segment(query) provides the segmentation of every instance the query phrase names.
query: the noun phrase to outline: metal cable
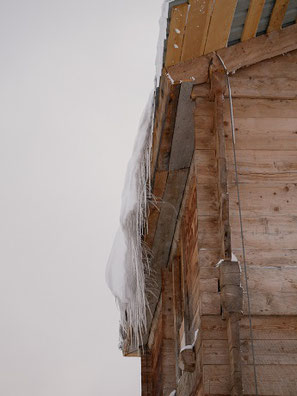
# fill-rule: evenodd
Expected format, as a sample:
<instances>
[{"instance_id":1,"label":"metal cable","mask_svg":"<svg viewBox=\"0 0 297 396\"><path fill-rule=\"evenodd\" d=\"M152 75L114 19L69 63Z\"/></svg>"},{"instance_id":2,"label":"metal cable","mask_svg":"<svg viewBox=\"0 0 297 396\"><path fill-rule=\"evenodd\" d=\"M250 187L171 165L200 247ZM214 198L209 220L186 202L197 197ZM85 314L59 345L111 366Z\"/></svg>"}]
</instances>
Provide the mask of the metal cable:
<instances>
[{"instance_id":1,"label":"metal cable","mask_svg":"<svg viewBox=\"0 0 297 396\"><path fill-rule=\"evenodd\" d=\"M229 95L230 111L231 126L232 134L232 141L234 164L235 174L235 178L237 191L238 205L240 225L241 238L243 258L246 291L247 295L248 311L249 322L251 345L252 355L254 376L255 388L256 396L258 396L258 387L256 367L255 361L254 342L252 324L251 309L249 292L247 272L247 268L246 259L244 238L243 225L241 208L240 193L238 176L237 159L236 155L235 136L234 118L233 105L229 73L226 67L224 62L220 56L221 55L216 54L221 63L223 67L225 72L228 90Z\"/></svg>"}]
</instances>

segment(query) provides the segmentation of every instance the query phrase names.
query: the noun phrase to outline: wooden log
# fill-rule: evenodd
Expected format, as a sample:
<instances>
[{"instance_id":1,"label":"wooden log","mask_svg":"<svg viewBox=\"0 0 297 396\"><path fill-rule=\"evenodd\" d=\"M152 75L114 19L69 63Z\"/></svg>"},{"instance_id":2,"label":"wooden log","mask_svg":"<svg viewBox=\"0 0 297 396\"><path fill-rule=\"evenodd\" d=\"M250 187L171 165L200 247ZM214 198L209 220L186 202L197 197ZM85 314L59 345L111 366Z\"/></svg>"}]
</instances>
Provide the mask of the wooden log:
<instances>
[{"instance_id":1,"label":"wooden log","mask_svg":"<svg viewBox=\"0 0 297 396\"><path fill-rule=\"evenodd\" d=\"M218 365L214 364L212 365L203 365L203 377L204 391L206 395L230 395L231 393L230 365Z\"/></svg>"},{"instance_id":2,"label":"wooden log","mask_svg":"<svg viewBox=\"0 0 297 396\"><path fill-rule=\"evenodd\" d=\"M296 365L257 365L258 393L260 395L295 395L297 387L296 372ZM252 365L242 365L243 375L243 386L246 394L253 395L255 394L254 378L253 367Z\"/></svg>"},{"instance_id":3,"label":"wooden log","mask_svg":"<svg viewBox=\"0 0 297 396\"><path fill-rule=\"evenodd\" d=\"M265 185L277 185L281 184L283 187L287 182L288 184L296 182L296 173L297 169L296 156L296 151L273 151L273 155L271 155L271 151L267 150L237 150L237 162L239 181L241 183L265 183ZM233 159L233 151L227 151L229 167L229 183L235 183L235 179ZM200 168L204 169L206 164L201 164Z\"/></svg>"},{"instance_id":4,"label":"wooden log","mask_svg":"<svg viewBox=\"0 0 297 396\"><path fill-rule=\"evenodd\" d=\"M222 49L217 51L223 60L229 72L233 72L239 69L277 56L297 49L297 25L292 25L280 31L274 31L267 35L262 35L227 48ZM193 60L176 65L168 68L168 72L175 83L179 83L183 81L192 81L198 84L205 83L208 79L208 70L211 60L211 56L205 55Z\"/></svg>"},{"instance_id":5,"label":"wooden log","mask_svg":"<svg viewBox=\"0 0 297 396\"><path fill-rule=\"evenodd\" d=\"M202 348L203 354L202 356L203 364L206 365L214 364L219 365L228 365L229 363L229 356L228 341L225 339L207 339L202 342Z\"/></svg>"},{"instance_id":6,"label":"wooden log","mask_svg":"<svg viewBox=\"0 0 297 396\"><path fill-rule=\"evenodd\" d=\"M285 316L281 315L277 316L262 316L253 316L252 322L253 336L254 340L297 340L297 316ZM250 338L249 318L246 316L241 318L240 327L240 334L242 340L249 340Z\"/></svg>"},{"instance_id":7,"label":"wooden log","mask_svg":"<svg viewBox=\"0 0 297 396\"><path fill-rule=\"evenodd\" d=\"M179 360L179 366L182 371L193 372L195 371L196 359L196 357L195 352L193 348L189 346L189 348L184 348L180 351Z\"/></svg>"},{"instance_id":8,"label":"wooden log","mask_svg":"<svg viewBox=\"0 0 297 396\"><path fill-rule=\"evenodd\" d=\"M248 98L271 99L296 99L297 95L296 91L297 87L297 80L291 78L283 77L274 78L266 77L267 78L259 77L252 78L250 77L242 77L239 72L230 77L230 82L233 98ZM198 97L209 97L209 84L205 83L206 84L195 85L192 92L192 98L195 99Z\"/></svg>"},{"instance_id":9,"label":"wooden log","mask_svg":"<svg viewBox=\"0 0 297 396\"><path fill-rule=\"evenodd\" d=\"M281 339L277 340L254 340L254 344L255 360L258 365L289 365L293 364L297 365L297 340L292 340ZM253 364L252 356L251 343L249 340L241 340L242 364Z\"/></svg>"},{"instance_id":10,"label":"wooden log","mask_svg":"<svg viewBox=\"0 0 297 396\"><path fill-rule=\"evenodd\" d=\"M275 216L271 217L269 216L263 217L257 216L244 218L243 226L246 249L260 249L264 247L267 249L295 249L297 245L297 233L296 235L297 219L295 216L283 216L281 215L277 217ZM238 216L232 216L230 219L232 232L233 249L240 249L241 245L241 236Z\"/></svg>"},{"instance_id":11,"label":"wooden log","mask_svg":"<svg viewBox=\"0 0 297 396\"><path fill-rule=\"evenodd\" d=\"M235 98L233 102L235 121L238 118L292 118L296 119L297 105L297 100L277 100L240 98ZM204 99L196 98L196 105L195 116L206 116L213 117L213 103ZM230 116L229 109L229 104L226 100L224 107L224 121L229 121Z\"/></svg>"}]
</instances>

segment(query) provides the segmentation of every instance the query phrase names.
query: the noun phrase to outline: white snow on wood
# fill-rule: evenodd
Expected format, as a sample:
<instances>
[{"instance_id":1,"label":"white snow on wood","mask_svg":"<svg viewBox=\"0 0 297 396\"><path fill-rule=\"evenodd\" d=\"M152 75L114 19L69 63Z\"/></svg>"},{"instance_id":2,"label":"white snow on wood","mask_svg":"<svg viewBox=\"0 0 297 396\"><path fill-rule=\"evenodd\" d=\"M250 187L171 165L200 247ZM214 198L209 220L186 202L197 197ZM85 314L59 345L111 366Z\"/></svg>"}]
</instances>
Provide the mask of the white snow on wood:
<instances>
[{"instance_id":1,"label":"white snow on wood","mask_svg":"<svg viewBox=\"0 0 297 396\"><path fill-rule=\"evenodd\" d=\"M125 339L128 335L132 338L131 342L137 346L141 345L142 335L146 329L146 316L147 304L146 297L148 289L146 282L146 276L150 269L148 252L143 243L143 237L146 229L148 202L151 197L150 192L150 169L152 138L152 130L154 110L154 100L155 96L154 91L150 96L149 100L141 120L132 156L128 165L122 197L122 203L120 217L120 226L115 238L106 269L106 280L109 287L115 297L120 310L121 320L121 337ZM162 14L159 22L160 30L157 48L156 67L155 88L159 83L160 77L163 69L164 47L167 36L168 12L170 0L164 0L162 7Z\"/></svg>"},{"instance_id":2,"label":"white snow on wood","mask_svg":"<svg viewBox=\"0 0 297 396\"><path fill-rule=\"evenodd\" d=\"M128 165L124 187L122 195L122 203L120 217L120 226L115 238L107 265L106 274L106 281L116 299L120 310L121 318L121 333L124 338L127 336L128 332L132 330L134 340L139 346L141 339L141 335L146 328L146 307L145 284L145 276L149 269L148 254L143 244L142 239L146 227L147 207L150 196L150 158L152 131L152 122L154 106L154 92L152 92L141 120L132 156Z\"/></svg>"}]
</instances>

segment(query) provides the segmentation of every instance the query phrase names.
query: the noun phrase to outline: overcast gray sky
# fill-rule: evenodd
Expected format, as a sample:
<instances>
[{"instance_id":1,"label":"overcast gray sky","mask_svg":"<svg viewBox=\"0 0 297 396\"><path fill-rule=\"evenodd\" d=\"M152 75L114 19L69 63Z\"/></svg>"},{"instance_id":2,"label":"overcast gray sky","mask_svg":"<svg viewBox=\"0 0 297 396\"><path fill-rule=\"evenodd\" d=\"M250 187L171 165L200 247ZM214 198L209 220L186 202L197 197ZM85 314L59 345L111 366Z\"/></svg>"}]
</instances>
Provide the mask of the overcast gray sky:
<instances>
[{"instance_id":1,"label":"overcast gray sky","mask_svg":"<svg viewBox=\"0 0 297 396\"><path fill-rule=\"evenodd\" d=\"M117 346L118 338L118 315L113 298L106 286L104 276L105 266L118 223L121 193L126 165L132 150L138 122L153 83L158 25L162 0L0 0L0 220L0 395L7 396L136 396L140 395L139 360L130 358L122 358Z\"/></svg>"}]
</instances>

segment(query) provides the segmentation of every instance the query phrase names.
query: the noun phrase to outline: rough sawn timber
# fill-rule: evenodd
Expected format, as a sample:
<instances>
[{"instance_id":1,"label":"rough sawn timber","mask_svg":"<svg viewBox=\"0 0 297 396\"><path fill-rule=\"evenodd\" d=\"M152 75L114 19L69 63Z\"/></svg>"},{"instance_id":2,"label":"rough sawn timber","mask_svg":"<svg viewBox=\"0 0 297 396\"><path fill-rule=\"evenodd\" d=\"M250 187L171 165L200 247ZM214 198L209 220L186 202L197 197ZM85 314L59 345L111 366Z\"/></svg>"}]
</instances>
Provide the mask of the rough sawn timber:
<instances>
[{"instance_id":1,"label":"rough sawn timber","mask_svg":"<svg viewBox=\"0 0 297 396\"><path fill-rule=\"evenodd\" d=\"M276 31L257 37L251 39L220 50L216 51L223 60L229 72L233 72L239 69L285 53L297 49L297 23L280 31ZM202 84L208 80L208 71L210 63L212 62L213 54L208 54L186 62L184 62L168 68L168 72L172 80L177 84L187 81L191 81L197 84Z\"/></svg>"}]
</instances>

